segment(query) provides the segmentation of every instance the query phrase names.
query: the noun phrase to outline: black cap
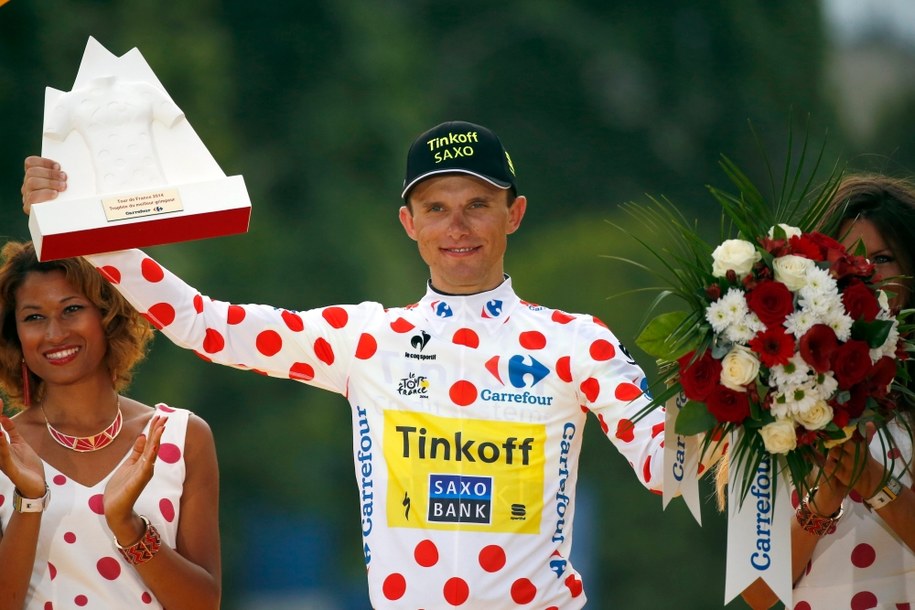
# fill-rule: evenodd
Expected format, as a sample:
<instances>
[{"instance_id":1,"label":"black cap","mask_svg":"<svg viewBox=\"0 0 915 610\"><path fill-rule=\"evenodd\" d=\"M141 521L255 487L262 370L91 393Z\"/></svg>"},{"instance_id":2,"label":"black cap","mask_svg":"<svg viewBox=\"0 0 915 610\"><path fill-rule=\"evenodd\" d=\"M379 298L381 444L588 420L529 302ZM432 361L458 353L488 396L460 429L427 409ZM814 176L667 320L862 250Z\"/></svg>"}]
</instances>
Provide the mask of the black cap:
<instances>
[{"instance_id":1,"label":"black cap","mask_svg":"<svg viewBox=\"0 0 915 610\"><path fill-rule=\"evenodd\" d=\"M490 130L485 127L464 121L449 121L436 126L422 134L411 145L407 157L406 175L404 179L402 197L406 199L408 192L419 182L433 175L452 173L463 173L475 176L503 189L508 189L516 186L514 169L511 159L499 138Z\"/></svg>"}]
</instances>

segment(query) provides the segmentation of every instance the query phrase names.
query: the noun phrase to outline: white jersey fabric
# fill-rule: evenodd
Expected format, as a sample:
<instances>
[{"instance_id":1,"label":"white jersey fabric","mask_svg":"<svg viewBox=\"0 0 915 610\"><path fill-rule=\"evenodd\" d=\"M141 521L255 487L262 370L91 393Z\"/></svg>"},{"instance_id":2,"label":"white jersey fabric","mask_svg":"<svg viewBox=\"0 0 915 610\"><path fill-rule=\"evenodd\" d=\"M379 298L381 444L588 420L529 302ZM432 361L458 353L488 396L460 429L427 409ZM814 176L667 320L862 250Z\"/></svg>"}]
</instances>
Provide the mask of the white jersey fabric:
<instances>
[{"instance_id":1,"label":"white jersey fabric","mask_svg":"<svg viewBox=\"0 0 915 610\"><path fill-rule=\"evenodd\" d=\"M880 610L908 610L915 600L915 554L881 518L877 513L870 511L857 494L851 494L844 502L845 511L833 534L825 535L820 539L804 574L795 586L793 610L875 609ZM870 444L870 451L879 462L888 458L888 466L904 485L912 487L912 444L909 432L895 420L887 426L895 441L895 447L888 446L875 435Z\"/></svg>"},{"instance_id":2,"label":"white jersey fabric","mask_svg":"<svg viewBox=\"0 0 915 610\"><path fill-rule=\"evenodd\" d=\"M660 494L663 463L663 413L658 409L633 425L631 419L646 403L644 374L605 325L591 316L569 314L519 300L508 278L493 291L466 296L444 295L430 289L416 305L387 309L375 302L292 311L261 305L235 305L206 298L138 250L88 257L110 281L170 339L211 361L311 384L346 396L352 408L354 461L370 597L373 608L487 608L581 609L586 600L580 576L568 562L572 541L578 461L587 413L591 412L646 487Z\"/></svg>"},{"instance_id":3,"label":"white jersey fabric","mask_svg":"<svg viewBox=\"0 0 915 610\"><path fill-rule=\"evenodd\" d=\"M35 562L24 606L24 610L108 610L133 608L158 609L162 607L133 567L125 562L118 551L104 517L103 500L104 489L117 467L92 487L81 485L45 462L44 469L51 495L49 504L42 517ZM169 418L161 442L154 474L135 504L135 511L147 517L160 534L163 545L175 548L180 514L180 503L186 471L184 453L187 424L190 412L157 404L157 414ZM0 472L0 527L6 528L12 515L13 483ZM127 451L118 466L130 455ZM149 423L143 433L148 434Z\"/></svg>"}]
</instances>

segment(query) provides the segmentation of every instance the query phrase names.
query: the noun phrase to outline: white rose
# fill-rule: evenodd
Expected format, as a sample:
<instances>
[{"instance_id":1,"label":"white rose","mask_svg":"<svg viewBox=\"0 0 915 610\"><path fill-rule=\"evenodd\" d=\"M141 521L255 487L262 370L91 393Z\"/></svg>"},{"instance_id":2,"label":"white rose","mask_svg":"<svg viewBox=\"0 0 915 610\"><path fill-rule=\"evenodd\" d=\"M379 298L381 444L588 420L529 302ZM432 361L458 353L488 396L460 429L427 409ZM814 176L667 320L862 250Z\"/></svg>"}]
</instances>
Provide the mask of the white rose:
<instances>
[{"instance_id":1,"label":"white rose","mask_svg":"<svg viewBox=\"0 0 915 610\"><path fill-rule=\"evenodd\" d=\"M799 228L784 224L785 223L779 223L778 225L784 232L787 238L798 237L802 235L802 232ZM774 238L774 227L771 227L768 233L769 238Z\"/></svg>"},{"instance_id":2,"label":"white rose","mask_svg":"<svg viewBox=\"0 0 915 610\"><path fill-rule=\"evenodd\" d=\"M746 385L756 380L761 363L749 348L736 344L732 349L721 361L722 368L720 376L720 380L723 385L735 391L746 392Z\"/></svg>"},{"instance_id":3,"label":"white rose","mask_svg":"<svg viewBox=\"0 0 915 610\"><path fill-rule=\"evenodd\" d=\"M795 417L795 421L809 431L821 429L831 422L833 418L833 408L821 399L816 401L804 411L799 413Z\"/></svg>"},{"instance_id":4,"label":"white rose","mask_svg":"<svg viewBox=\"0 0 915 610\"><path fill-rule=\"evenodd\" d=\"M763 440L766 449L769 453L776 454L785 454L796 448L796 441L795 426L792 420L788 419L778 419L773 422L766 425L761 428L759 433Z\"/></svg>"},{"instance_id":5,"label":"white rose","mask_svg":"<svg viewBox=\"0 0 915 610\"><path fill-rule=\"evenodd\" d=\"M794 293L804 287L807 283L806 275L808 270L816 265L813 260L795 255L786 255L773 259L774 276L775 280L783 283Z\"/></svg>"},{"instance_id":6,"label":"white rose","mask_svg":"<svg viewBox=\"0 0 915 610\"><path fill-rule=\"evenodd\" d=\"M755 263L760 260L761 256L752 243L744 240L731 239L725 241L716 248L712 254L713 260L712 274L716 277L725 277L728 270L732 270L740 277L747 275Z\"/></svg>"}]
</instances>

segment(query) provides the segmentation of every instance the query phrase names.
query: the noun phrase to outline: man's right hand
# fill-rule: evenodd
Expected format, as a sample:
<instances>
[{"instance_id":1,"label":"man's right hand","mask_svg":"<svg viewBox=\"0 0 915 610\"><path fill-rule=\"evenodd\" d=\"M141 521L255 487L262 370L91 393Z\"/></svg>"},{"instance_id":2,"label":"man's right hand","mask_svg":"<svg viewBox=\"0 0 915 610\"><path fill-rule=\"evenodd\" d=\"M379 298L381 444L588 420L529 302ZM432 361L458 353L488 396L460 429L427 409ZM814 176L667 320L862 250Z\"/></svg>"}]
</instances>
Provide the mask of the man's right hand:
<instances>
[{"instance_id":1,"label":"man's right hand","mask_svg":"<svg viewBox=\"0 0 915 610\"><path fill-rule=\"evenodd\" d=\"M24 169L25 168L23 184L21 189L24 214L28 215L32 204L39 203L55 199L59 193L65 191L67 187L67 174L61 170L59 163L49 159L37 156L30 156L25 159Z\"/></svg>"}]
</instances>

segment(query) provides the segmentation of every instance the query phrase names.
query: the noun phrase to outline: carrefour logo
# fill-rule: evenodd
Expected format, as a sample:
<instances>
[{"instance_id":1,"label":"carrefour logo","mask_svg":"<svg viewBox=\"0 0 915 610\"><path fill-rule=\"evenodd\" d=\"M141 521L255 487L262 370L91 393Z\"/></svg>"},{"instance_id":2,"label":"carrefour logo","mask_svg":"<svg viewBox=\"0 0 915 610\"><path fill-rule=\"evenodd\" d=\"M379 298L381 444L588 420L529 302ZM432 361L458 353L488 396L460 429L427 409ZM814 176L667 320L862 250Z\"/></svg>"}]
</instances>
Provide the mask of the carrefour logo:
<instances>
[{"instance_id":1,"label":"carrefour logo","mask_svg":"<svg viewBox=\"0 0 915 610\"><path fill-rule=\"evenodd\" d=\"M509 383L516 388L533 387L550 373L550 369L531 356L516 355L509 357L506 370ZM495 356L485 363L486 368L501 384L505 384L502 378L503 366L500 356Z\"/></svg>"},{"instance_id":2,"label":"carrefour logo","mask_svg":"<svg viewBox=\"0 0 915 610\"><path fill-rule=\"evenodd\" d=\"M430 306L437 317L443 318L447 318L453 316L453 311L447 303L443 301L436 300L431 303Z\"/></svg>"},{"instance_id":3,"label":"carrefour logo","mask_svg":"<svg viewBox=\"0 0 915 610\"><path fill-rule=\"evenodd\" d=\"M496 318L500 316L502 312L503 304L502 300L495 299L487 302L484 307L481 313L483 318Z\"/></svg>"}]
</instances>

